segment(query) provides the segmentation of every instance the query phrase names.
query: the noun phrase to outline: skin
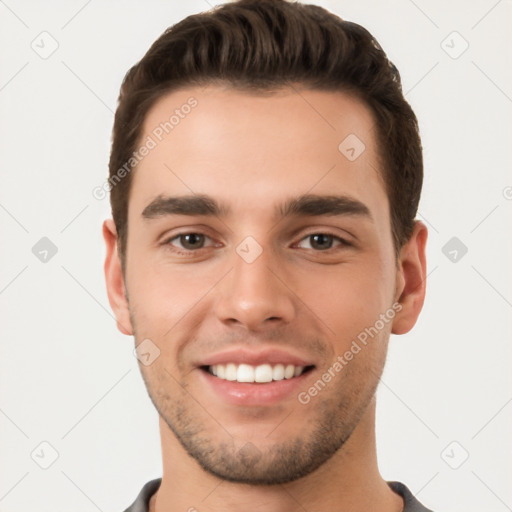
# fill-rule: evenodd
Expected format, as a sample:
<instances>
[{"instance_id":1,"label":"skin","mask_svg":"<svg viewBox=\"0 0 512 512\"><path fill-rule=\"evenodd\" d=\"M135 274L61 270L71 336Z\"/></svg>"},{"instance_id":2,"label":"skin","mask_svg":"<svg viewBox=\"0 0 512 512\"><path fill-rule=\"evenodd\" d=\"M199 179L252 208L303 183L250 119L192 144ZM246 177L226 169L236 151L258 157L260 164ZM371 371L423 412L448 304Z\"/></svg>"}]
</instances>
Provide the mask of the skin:
<instances>
[{"instance_id":1,"label":"skin","mask_svg":"<svg viewBox=\"0 0 512 512\"><path fill-rule=\"evenodd\" d=\"M190 88L172 92L159 100L146 116L142 140L193 95L199 105L137 165L129 199L126 273L121 272L114 222L107 219L102 227L107 250L105 267L108 295L121 333L134 336L137 344L148 338L160 349L160 356L149 366L139 364L151 398L159 412L163 460L162 484L151 500L151 511L182 511L194 507L202 511L251 509L278 512L302 507L306 510L371 510L402 511L404 501L389 488L378 472L375 442L375 391L384 366L390 333L404 334L414 326L423 305L425 293L427 227L419 221L396 262L392 240L388 200L381 177L372 112L361 101L344 93L288 88L271 95L257 95L215 86L204 89ZM233 406L206 386L197 363L200 358L231 347L279 347L315 362L300 389L307 391L364 330L395 304L402 306L375 336L308 404L300 404L296 393L270 406ZM321 195L346 194L366 204L372 219L354 215L274 218L274 207L286 198L308 193ZM176 195L207 194L231 207L232 215L215 217L175 215L144 220L142 210L159 194ZM337 148L351 132L364 142L366 150L351 163ZM247 236L252 236L263 250L260 257L248 264L235 250ZM176 234L204 233L204 247L190 249ZM311 235L325 232L347 240L349 247L333 237L329 250L317 245Z\"/></svg>"}]
</instances>

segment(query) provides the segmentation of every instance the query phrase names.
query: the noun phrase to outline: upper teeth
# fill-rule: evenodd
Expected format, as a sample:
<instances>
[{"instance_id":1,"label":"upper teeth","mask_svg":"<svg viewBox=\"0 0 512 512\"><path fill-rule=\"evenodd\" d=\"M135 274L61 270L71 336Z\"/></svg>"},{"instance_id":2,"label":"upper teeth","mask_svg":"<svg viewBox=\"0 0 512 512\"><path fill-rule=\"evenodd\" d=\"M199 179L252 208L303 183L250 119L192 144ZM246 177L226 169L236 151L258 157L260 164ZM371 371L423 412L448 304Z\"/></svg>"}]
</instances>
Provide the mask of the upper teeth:
<instances>
[{"instance_id":1,"label":"upper teeth","mask_svg":"<svg viewBox=\"0 0 512 512\"><path fill-rule=\"evenodd\" d=\"M264 364L256 366L252 366L247 364L239 364L230 363L226 364L220 364L209 366L209 372L221 379L232 381L245 382L255 382L262 383L287 379L301 375L304 369L303 366L276 364L277 365Z\"/></svg>"}]
</instances>

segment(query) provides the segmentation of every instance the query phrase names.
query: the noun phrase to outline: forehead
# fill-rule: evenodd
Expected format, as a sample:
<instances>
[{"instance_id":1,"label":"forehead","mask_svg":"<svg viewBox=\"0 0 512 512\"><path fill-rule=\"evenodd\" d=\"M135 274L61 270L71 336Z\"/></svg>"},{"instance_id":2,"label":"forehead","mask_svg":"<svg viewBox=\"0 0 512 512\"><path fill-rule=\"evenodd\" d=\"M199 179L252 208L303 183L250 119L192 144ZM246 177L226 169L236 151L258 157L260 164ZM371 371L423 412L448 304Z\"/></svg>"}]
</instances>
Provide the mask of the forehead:
<instances>
[{"instance_id":1,"label":"forehead","mask_svg":"<svg viewBox=\"0 0 512 512\"><path fill-rule=\"evenodd\" d=\"M369 204L369 208L387 210L387 202L375 140L375 126L372 112L360 99L344 93L288 88L270 93L256 94L215 86L204 88L191 87L172 92L159 99L146 115L139 144L152 147L139 162L134 173L130 197L130 211L136 211L139 216L147 204L158 195L203 194L216 197L221 202L229 205L240 215L268 212L287 195L346 193Z\"/></svg>"}]
</instances>

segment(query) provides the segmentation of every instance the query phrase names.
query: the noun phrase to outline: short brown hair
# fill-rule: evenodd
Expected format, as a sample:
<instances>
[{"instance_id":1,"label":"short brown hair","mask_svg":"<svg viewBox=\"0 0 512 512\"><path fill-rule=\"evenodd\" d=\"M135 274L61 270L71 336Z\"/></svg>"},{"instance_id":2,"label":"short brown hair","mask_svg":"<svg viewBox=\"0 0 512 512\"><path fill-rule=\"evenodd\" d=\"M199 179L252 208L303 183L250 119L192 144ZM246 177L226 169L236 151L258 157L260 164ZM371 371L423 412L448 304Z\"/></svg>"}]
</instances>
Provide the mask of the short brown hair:
<instances>
[{"instance_id":1,"label":"short brown hair","mask_svg":"<svg viewBox=\"0 0 512 512\"><path fill-rule=\"evenodd\" d=\"M383 168L382 173L390 206L391 227L396 257L413 232L423 179L423 164L421 143L416 116L403 96L400 75L373 36L360 25L344 20L320 7L282 0L239 0L216 7L210 11L190 16L167 29L153 44L142 59L127 72L122 84L114 124L109 168L110 196L113 217L118 235L120 259L124 270L126 257L128 203L132 174L126 171L126 165L141 139L143 122L150 107L165 94L183 87L223 82L241 90L262 91L299 84L312 89L346 92L357 95L371 108L376 120L378 146ZM121 180L118 173L124 166L125 171Z\"/></svg>"}]
</instances>

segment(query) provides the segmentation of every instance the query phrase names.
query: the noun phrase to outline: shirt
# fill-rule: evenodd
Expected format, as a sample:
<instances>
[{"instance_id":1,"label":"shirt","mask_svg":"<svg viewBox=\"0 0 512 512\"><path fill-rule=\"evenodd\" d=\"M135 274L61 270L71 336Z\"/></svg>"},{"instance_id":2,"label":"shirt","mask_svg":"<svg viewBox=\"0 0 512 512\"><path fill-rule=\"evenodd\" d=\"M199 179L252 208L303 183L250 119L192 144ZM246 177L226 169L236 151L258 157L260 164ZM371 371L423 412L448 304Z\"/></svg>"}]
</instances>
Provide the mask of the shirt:
<instances>
[{"instance_id":1,"label":"shirt","mask_svg":"<svg viewBox=\"0 0 512 512\"><path fill-rule=\"evenodd\" d=\"M133 504L123 512L149 512L149 502L151 497L158 489L161 482L161 477L150 481L145 484ZM392 490L403 498L404 502L404 507L403 512L433 512L421 504L404 484L400 482L387 482Z\"/></svg>"}]
</instances>

